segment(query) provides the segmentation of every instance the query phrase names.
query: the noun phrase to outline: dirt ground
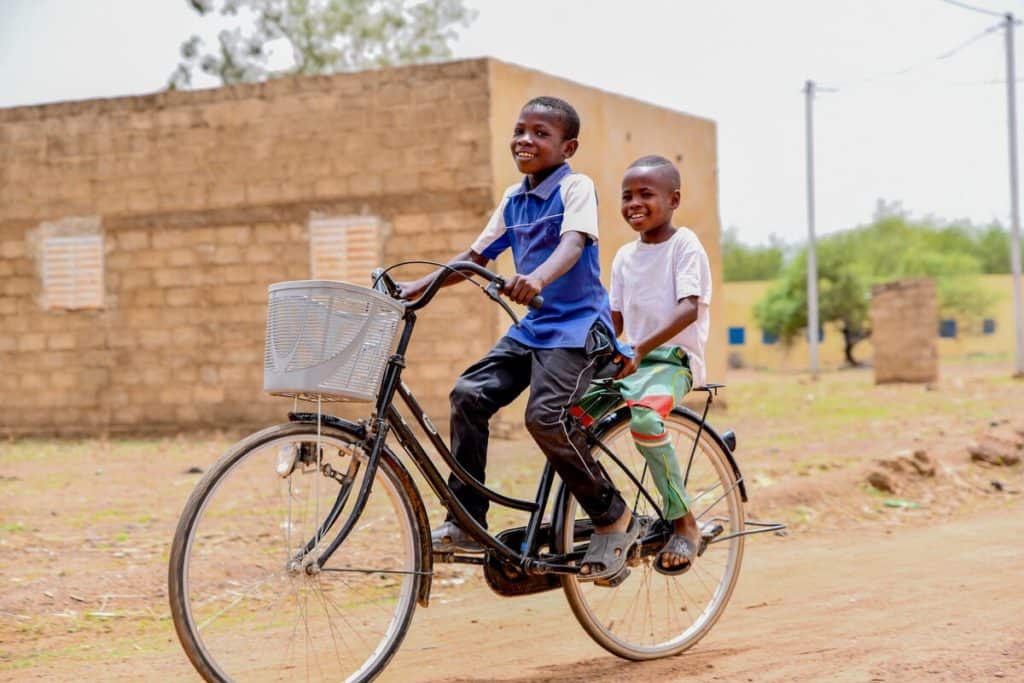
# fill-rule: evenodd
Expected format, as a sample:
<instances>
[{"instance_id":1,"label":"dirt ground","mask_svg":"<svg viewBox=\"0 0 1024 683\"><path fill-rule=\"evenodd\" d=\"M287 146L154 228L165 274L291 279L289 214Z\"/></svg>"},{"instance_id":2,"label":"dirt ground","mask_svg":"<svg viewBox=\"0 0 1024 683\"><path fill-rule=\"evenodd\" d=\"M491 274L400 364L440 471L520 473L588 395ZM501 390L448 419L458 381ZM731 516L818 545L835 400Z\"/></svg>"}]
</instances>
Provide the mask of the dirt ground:
<instances>
[{"instance_id":1,"label":"dirt ground","mask_svg":"<svg viewBox=\"0 0 1024 683\"><path fill-rule=\"evenodd\" d=\"M790 525L787 536L753 536L747 545L739 584L723 617L704 641L682 656L640 664L618 660L592 643L575 621L559 591L507 600L493 595L471 567L438 566L430 608L417 610L408 638L382 680L405 681L794 681L1024 680L1024 628L1021 578L1024 574L1024 467L972 462L967 451L973 442L1014 439L1015 428L1024 429L1024 381L1010 379L1008 363L980 360L945 366L938 384L873 386L870 371L831 372L815 382L803 376L747 372L729 374L728 409L711 411L711 423L738 432L738 456L750 493L748 518L781 520ZM167 551L182 504L198 478L189 468L205 468L239 435L216 434L175 438L63 441L27 440L0 443L0 680L197 680L173 633L166 600ZM538 456L527 440L495 442L490 470L499 489L528 496L536 477ZM518 517L497 517L493 526L522 523ZM435 504L431 521L441 519Z\"/></svg>"}]
</instances>

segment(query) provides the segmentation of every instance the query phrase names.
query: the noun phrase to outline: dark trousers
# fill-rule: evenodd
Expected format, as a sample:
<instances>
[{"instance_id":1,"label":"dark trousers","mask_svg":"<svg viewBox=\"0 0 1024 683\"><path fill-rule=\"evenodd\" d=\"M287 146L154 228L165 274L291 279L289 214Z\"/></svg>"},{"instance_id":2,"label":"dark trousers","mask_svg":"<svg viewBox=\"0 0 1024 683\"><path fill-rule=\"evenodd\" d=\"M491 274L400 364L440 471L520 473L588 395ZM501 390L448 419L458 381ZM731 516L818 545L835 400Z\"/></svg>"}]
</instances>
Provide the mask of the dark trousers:
<instances>
[{"instance_id":1,"label":"dark trousers","mask_svg":"<svg viewBox=\"0 0 1024 683\"><path fill-rule=\"evenodd\" d=\"M567 410L579 401L591 382L597 360L582 349L536 349L525 346L507 337L502 338L486 356L470 367L459 377L451 394L451 431L453 455L460 464L480 482L484 483L490 419L499 409L509 404L527 387L531 389L525 417L527 428L562 480L596 525L607 525L618 519L625 511L625 503L615 488L602 474L591 456L582 431L572 428ZM471 515L486 526L486 517L489 501L452 474L449 478L449 486Z\"/></svg>"}]
</instances>

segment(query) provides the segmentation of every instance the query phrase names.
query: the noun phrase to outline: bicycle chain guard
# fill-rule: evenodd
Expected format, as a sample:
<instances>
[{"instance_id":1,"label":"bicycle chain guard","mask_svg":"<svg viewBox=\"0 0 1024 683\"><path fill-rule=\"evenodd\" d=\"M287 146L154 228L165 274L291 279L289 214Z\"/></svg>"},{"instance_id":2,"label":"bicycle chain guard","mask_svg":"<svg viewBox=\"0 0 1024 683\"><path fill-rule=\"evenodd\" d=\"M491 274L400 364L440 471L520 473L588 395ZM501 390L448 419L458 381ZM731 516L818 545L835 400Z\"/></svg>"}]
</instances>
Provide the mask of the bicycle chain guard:
<instances>
[{"instance_id":1,"label":"bicycle chain guard","mask_svg":"<svg viewBox=\"0 0 1024 683\"><path fill-rule=\"evenodd\" d=\"M488 553L484 566L484 576L490 588L499 595L509 597L545 592L560 587L561 583L558 574L527 574L518 566L503 561L492 553ZM495 537L510 548L518 548L525 538L526 527L516 527L501 532ZM542 524L540 531L540 538L550 538L551 530L550 524Z\"/></svg>"}]
</instances>

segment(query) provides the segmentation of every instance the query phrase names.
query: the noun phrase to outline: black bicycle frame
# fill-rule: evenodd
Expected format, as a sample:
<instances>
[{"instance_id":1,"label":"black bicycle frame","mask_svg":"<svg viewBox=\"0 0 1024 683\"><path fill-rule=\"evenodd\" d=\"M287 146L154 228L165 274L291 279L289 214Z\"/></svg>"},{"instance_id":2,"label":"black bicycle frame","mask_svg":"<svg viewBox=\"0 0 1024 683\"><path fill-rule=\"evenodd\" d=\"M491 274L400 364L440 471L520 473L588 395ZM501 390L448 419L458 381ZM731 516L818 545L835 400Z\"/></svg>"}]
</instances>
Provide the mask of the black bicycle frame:
<instances>
[{"instance_id":1,"label":"black bicycle frame","mask_svg":"<svg viewBox=\"0 0 1024 683\"><path fill-rule=\"evenodd\" d=\"M435 280L420 299L406 307L403 329L395 352L388 360L379 391L374 413L365 431L364 449L368 454L363 481L353 504L353 512L316 562L321 568L346 538L357 523L372 488L372 484L388 433L392 432L457 523L501 559L515 563L530 571L577 571L575 567L539 561L533 558L538 546L538 537L554 478L553 467L546 461L540 480L535 499L531 501L508 497L489 488L469 474L455 458L410 390L400 379L405 365L405 356L416 321L416 310L427 304L440 287L440 278ZM526 536L520 548L513 549L498 540L473 518L453 493L405 419L394 405L395 393L401 398L447 466L466 484L496 504L530 513ZM473 264L466 264L488 275L488 271Z\"/></svg>"},{"instance_id":2,"label":"black bicycle frame","mask_svg":"<svg viewBox=\"0 0 1024 683\"><path fill-rule=\"evenodd\" d=\"M449 448L410 390L400 379L405 365L405 356L416 321L416 311L426 305L439 290L447 274L436 277L420 298L406 306L403 329L394 354L389 358L382 380L374 412L365 431L365 442L369 452L363 481L354 503L353 512L317 561L321 568L357 524L371 490L373 480L388 433L392 432L458 525L502 560L517 564L530 573L578 573L579 567L566 563L570 555L541 560L536 557L544 511L547 506L555 476L552 465L546 460L534 501L511 498L489 488L474 477L453 457ZM466 509L453 493L405 419L393 403L396 394L401 398L445 463L461 481L496 504L530 513L523 542L518 550L511 548L489 533ZM495 275L471 261L449 264L454 268L469 270L495 281ZM637 483L634 478L612 453L612 458ZM661 518L660 509L647 494L651 503ZM588 431L588 438L600 443L592 432ZM553 529L563 520L554 519Z\"/></svg>"}]
</instances>

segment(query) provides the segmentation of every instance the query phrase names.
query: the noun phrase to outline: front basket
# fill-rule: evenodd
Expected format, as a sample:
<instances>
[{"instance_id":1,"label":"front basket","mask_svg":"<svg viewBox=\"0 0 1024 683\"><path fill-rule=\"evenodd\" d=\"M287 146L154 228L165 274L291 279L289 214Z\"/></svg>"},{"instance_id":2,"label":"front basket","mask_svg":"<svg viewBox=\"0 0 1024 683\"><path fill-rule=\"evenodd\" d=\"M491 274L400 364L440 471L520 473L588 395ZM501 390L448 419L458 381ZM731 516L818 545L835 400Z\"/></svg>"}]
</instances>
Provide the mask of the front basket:
<instances>
[{"instance_id":1,"label":"front basket","mask_svg":"<svg viewBox=\"0 0 1024 683\"><path fill-rule=\"evenodd\" d=\"M312 400L355 401L371 401L375 399L388 358L393 350L398 327L404 312L402 304L375 290L343 282L310 280L275 283L269 286L269 293L264 372L264 390L270 394Z\"/></svg>"}]
</instances>

